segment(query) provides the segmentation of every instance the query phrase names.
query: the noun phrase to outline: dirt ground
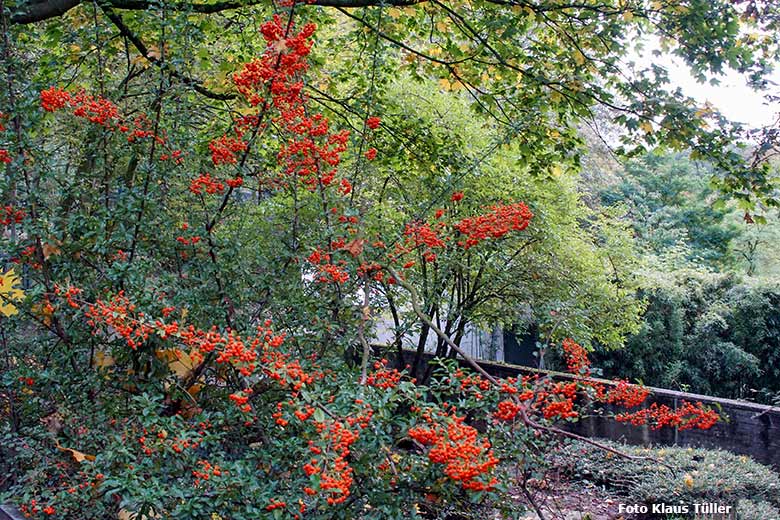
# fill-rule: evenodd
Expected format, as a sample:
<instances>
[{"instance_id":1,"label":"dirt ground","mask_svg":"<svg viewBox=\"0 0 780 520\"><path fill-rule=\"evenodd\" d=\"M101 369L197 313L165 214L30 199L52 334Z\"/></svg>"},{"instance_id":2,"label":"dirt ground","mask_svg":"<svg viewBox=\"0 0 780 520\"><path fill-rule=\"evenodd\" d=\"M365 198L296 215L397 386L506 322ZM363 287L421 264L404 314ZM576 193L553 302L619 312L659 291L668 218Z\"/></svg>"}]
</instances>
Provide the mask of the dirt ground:
<instances>
[{"instance_id":1,"label":"dirt ground","mask_svg":"<svg viewBox=\"0 0 780 520\"><path fill-rule=\"evenodd\" d=\"M518 487L513 494L517 501L530 510L519 518L525 520L632 520L635 516L618 513L620 502L625 503L625 499L589 482L570 482L563 479L547 479L542 482L529 481L526 487L527 493Z\"/></svg>"}]
</instances>

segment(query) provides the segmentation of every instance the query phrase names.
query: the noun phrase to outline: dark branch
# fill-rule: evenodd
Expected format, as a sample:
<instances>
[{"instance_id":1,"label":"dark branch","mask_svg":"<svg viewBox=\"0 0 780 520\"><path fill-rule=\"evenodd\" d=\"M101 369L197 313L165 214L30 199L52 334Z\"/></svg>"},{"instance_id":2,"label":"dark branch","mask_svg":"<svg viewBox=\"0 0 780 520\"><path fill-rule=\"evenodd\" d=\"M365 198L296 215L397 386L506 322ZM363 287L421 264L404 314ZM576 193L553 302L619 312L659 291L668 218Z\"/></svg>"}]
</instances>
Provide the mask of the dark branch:
<instances>
[{"instance_id":1,"label":"dark branch","mask_svg":"<svg viewBox=\"0 0 780 520\"><path fill-rule=\"evenodd\" d=\"M45 0L41 1L29 1L23 4L18 12L11 16L11 22L15 24L28 24L61 16L71 9L81 4L83 0ZM272 0L256 0L234 1L229 0L212 3L178 2L166 4L166 9L174 11L210 14L262 4L270 5ZM313 0L312 5L329 7L358 8L383 4L400 7L418 4L427 0L372 0ZM145 10L158 7L159 3L148 0L110 0L105 4L112 8L128 10Z\"/></svg>"},{"instance_id":2,"label":"dark branch","mask_svg":"<svg viewBox=\"0 0 780 520\"><path fill-rule=\"evenodd\" d=\"M222 100L228 100L236 98L236 94L225 94L215 93L203 87L200 81L182 74L163 61L150 54L147 47L139 37L129 29L120 16L109 7L101 4L101 8L110 21L119 29L121 35L127 38L145 59L161 68L184 83L190 86L197 92L211 99Z\"/></svg>"},{"instance_id":3,"label":"dark branch","mask_svg":"<svg viewBox=\"0 0 780 520\"><path fill-rule=\"evenodd\" d=\"M60 17L68 11L81 3L81 0L47 0L39 2L29 2L22 4L19 11L13 14L10 19L13 24L27 24L54 18Z\"/></svg>"}]
</instances>

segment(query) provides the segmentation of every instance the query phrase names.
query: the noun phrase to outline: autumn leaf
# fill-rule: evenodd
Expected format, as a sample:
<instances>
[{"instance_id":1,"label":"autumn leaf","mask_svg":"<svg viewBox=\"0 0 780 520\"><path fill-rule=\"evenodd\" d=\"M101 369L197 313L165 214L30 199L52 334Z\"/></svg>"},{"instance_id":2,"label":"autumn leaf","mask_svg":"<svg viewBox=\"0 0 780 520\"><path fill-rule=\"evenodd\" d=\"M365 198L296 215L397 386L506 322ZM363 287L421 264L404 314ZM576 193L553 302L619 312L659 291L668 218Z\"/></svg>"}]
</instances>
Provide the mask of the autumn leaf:
<instances>
[{"instance_id":1,"label":"autumn leaf","mask_svg":"<svg viewBox=\"0 0 780 520\"><path fill-rule=\"evenodd\" d=\"M444 90L451 91L459 90L462 86L461 82L457 80L455 81L451 81L446 78L439 79L439 84Z\"/></svg>"},{"instance_id":2,"label":"autumn leaf","mask_svg":"<svg viewBox=\"0 0 780 520\"><path fill-rule=\"evenodd\" d=\"M44 243L42 246L42 250L44 259L48 260L52 256L61 254L61 250L58 243Z\"/></svg>"},{"instance_id":3,"label":"autumn leaf","mask_svg":"<svg viewBox=\"0 0 780 520\"><path fill-rule=\"evenodd\" d=\"M179 349L173 348L175 349L160 349L155 352L157 358L167 363L169 370L180 378L183 379L190 375L192 371L197 364L191 353L186 353Z\"/></svg>"},{"instance_id":4,"label":"autumn leaf","mask_svg":"<svg viewBox=\"0 0 780 520\"><path fill-rule=\"evenodd\" d=\"M69 453L73 458L76 462L80 464L86 460L91 462L95 460L95 455L86 454L77 450L61 446L59 442L55 440L55 445L60 451Z\"/></svg>"},{"instance_id":5,"label":"autumn leaf","mask_svg":"<svg viewBox=\"0 0 780 520\"><path fill-rule=\"evenodd\" d=\"M161 53L159 47L153 45L148 48L146 55L148 55L146 56L152 59L159 60L161 56Z\"/></svg>"},{"instance_id":6,"label":"autumn leaf","mask_svg":"<svg viewBox=\"0 0 780 520\"><path fill-rule=\"evenodd\" d=\"M93 357L93 363L95 367L101 369L105 369L115 365L115 360L110 354L100 351L96 351Z\"/></svg>"},{"instance_id":7,"label":"autumn leaf","mask_svg":"<svg viewBox=\"0 0 780 520\"><path fill-rule=\"evenodd\" d=\"M2 275L0 275L0 312L7 317L13 316L19 312L12 302L21 300L24 296L24 292L20 289L15 287L19 281L12 268Z\"/></svg>"},{"instance_id":8,"label":"autumn leaf","mask_svg":"<svg viewBox=\"0 0 780 520\"><path fill-rule=\"evenodd\" d=\"M366 241L363 239L354 239L341 248L350 253L354 257L359 256L362 252Z\"/></svg>"},{"instance_id":9,"label":"autumn leaf","mask_svg":"<svg viewBox=\"0 0 780 520\"><path fill-rule=\"evenodd\" d=\"M40 304L36 304L32 305L31 309L31 313L36 316L40 318L46 326L50 326L52 322L53 309L50 303L47 301Z\"/></svg>"},{"instance_id":10,"label":"autumn leaf","mask_svg":"<svg viewBox=\"0 0 780 520\"><path fill-rule=\"evenodd\" d=\"M134 56L131 60L131 64L135 65L139 65L143 67L143 68L147 68L149 67L149 63L147 59L143 56L139 54Z\"/></svg>"}]
</instances>

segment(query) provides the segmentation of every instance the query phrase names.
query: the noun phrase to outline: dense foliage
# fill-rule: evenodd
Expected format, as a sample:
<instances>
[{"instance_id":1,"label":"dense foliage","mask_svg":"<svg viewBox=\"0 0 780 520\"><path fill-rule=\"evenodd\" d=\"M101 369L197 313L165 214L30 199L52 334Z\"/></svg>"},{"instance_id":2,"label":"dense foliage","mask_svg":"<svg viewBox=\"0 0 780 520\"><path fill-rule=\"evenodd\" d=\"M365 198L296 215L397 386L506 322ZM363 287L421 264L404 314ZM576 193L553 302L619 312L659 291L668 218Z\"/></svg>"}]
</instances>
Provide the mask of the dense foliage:
<instances>
[{"instance_id":1,"label":"dense foliage","mask_svg":"<svg viewBox=\"0 0 780 520\"><path fill-rule=\"evenodd\" d=\"M780 391L780 360L778 356L778 340L780 336L780 316L777 311L780 300L780 288L776 282L762 282L749 279L742 281L734 275L712 273L699 270L681 270L665 274L657 273L653 279L647 278L645 288L648 305L641 331L628 339L625 349L596 355L597 363L609 375L618 375L658 386L732 398L744 398L770 403Z\"/></svg>"},{"instance_id":2,"label":"dense foliage","mask_svg":"<svg viewBox=\"0 0 780 520\"><path fill-rule=\"evenodd\" d=\"M600 348L595 362L607 375L627 377L650 385L734 398L750 399L770 403L777 399L780 362L776 355L780 318L774 240L778 227L776 215L746 220L743 212L734 204L721 204L707 181L712 165L692 161L688 156L658 151L611 169L600 167L607 175L592 179L591 186L600 199L591 205L608 204L624 208L634 231L637 249L643 257L637 272L641 298L647 303L639 332L629 336L624 350Z\"/></svg>"},{"instance_id":3,"label":"dense foliage","mask_svg":"<svg viewBox=\"0 0 780 520\"><path fill-rule=\"evenodd\" d=\"M679 262L721 269L732 267L736 264L734 244L741 230L731 210L724 206L714 206L718 193L711 188L708 181L712 174L710 165L706 163L696 163L683 156L666 155L656 152L627 163L618 183L605 189L601 194L601 202L606 205L625 204L638 240L646 249L646 253L670 262L676 252L680 257Z\"/></svg>"}]
</instances>

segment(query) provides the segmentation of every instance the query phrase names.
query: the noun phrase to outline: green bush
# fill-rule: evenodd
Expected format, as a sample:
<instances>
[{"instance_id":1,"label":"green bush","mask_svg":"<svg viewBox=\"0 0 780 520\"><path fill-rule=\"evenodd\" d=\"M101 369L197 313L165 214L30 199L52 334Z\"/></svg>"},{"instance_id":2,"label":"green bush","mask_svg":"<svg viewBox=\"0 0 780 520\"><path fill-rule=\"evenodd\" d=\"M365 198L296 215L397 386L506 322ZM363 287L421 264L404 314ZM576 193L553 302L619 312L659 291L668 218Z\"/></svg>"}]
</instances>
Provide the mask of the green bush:
<instances>
[{"instance_id":1,"label":"green bush","mask_svg":"<svg viewBox=\"0 0 780 520\"><path fill-rule=\"evenodd\" d=\"M780 316L777 310L780 303L780 289L777 283L747 277L741 279L732 275L715 274L700 270L686 269L667 273L645 273L644 295L648 303L640 332L629 338L624 349L617 351L605 349L594 353L594 365L603 369L605 375L639 380L649 385L717 396L769 402L780 389Z\"/></svg>"}]
</instances>

